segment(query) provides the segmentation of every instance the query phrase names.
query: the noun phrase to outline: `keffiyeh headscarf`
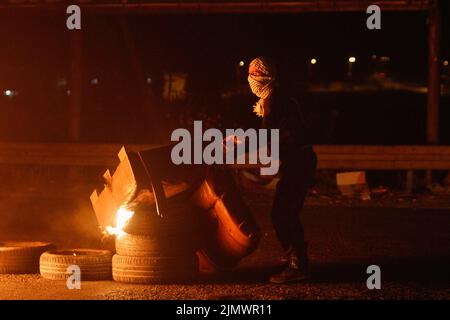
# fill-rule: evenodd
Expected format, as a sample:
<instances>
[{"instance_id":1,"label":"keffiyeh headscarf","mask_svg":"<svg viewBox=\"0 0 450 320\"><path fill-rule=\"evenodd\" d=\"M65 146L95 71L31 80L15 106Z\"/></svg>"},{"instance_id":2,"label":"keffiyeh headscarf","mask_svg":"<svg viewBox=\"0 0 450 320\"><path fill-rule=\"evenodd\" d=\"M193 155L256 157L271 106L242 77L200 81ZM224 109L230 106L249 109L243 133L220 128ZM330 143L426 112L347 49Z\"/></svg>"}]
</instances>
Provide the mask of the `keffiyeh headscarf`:
<instances>
[{"instance_id":1,"label":"keffiyeh headscarf","mask_svg":"<svg viewBox=\"0 0 450 320\"><path fill-rule=\"evenodd\" d=\"M270 110L270 105L268 99L271 95L273 91L274 87L275 75L276 72L275 67L264 58L258 57L251 61L249 68L248 82L252 91L260 100L254 105L253 110L258 116L262 117L269 114Z\"/></svg>"}]
</instances>

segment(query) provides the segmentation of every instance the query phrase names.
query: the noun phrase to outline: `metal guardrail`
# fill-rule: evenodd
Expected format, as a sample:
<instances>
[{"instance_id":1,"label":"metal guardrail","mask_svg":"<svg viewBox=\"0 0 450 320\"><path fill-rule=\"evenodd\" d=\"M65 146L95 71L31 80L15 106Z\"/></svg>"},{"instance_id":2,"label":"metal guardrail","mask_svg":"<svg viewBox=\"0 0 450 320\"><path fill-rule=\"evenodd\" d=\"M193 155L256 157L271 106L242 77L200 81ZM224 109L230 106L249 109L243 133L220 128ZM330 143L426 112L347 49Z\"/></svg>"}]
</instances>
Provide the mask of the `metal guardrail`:
<instances>
[{"instance_id":1,"label":"metal guardrail","mask_svg":"<svg viewBox=\"0 0 450 320\"><path fill-rule=\"evenodd\" d=\"M353 145L315 145L314 148L318 156L318 169L345 169L380 170L450 170L450 146L375 146ZM115 167L119 161L117 156L122 144L81 144L69 143L53 144L31 143L0 143L0 165L21 165L81 167ZM144 144L125 145L128 150L133 151L147 149L156 145ZM253 165L232 165L237 168L256 167Z\"/></svg>"},{"instance_id":2,"label":"metal guardrail","mask_svg":"<svg viewBox=\"0 0 450 320\"><path fill-rule=\"evenodd\" d=\"M346 169L401 170L417 170L440 169L445 170L450 169L450 146L364 146L360 145L352 146L348 145L336 146L319 145L314 148L318 154L319 162L319 168L328 169Z\"/></svg>"}]
</instances>

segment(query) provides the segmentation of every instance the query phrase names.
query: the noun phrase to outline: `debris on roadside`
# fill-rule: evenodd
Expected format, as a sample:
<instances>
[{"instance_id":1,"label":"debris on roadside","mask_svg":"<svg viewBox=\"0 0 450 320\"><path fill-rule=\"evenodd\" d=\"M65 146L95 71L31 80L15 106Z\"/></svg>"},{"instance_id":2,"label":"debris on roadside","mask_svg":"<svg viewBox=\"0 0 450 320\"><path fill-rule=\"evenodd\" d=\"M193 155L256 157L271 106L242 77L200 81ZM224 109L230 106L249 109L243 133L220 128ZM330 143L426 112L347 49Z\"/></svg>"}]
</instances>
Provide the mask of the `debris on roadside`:
<instances>
[{"instance_id":1,"label":"debris on roadside","mask_svg":"<svg viewBox=\"0 0 450 320\"><path fill-rule=\"evenodd\" d=\"M216 166L194 170L190 167L174 166L170 160L170 148L163 146L156 148L135 152L130 152L122 148L119 154L120 163L112 175L108 170L104 175L106 184L99 193L95 190L91 196L91 201L98 223L102 230L116 237L115 245L116 253L112 261L112 275L114 280L122 282L139 283L154 283L193 280L198 272L209 275L231 270L239 264L240 260L254 251L259 243L260 230L243 200L235 182L235 177L230 169ZM174 181L180 182L186 187L178 188ZM266 179L264 183L271 182Z\"/></svg>"},{"instance_id":2,"label":"debris on roadside","mask_svg":"<svg viewBox=\"0 0 450 320\"><path fill-rule=\"evenodd\" d=\"M370 191L368 185L366 181L366 176L364 171L360 171L356 172L345 172L336 174L336 180L338 188L342 194L347 197L354 198L358 197L362 200L370 200Z\"/></svg>"},{"instance_id":3,"label":"debris on roadside","mask_svg":"<svg viewBox=\"0 0 450 320\"><path fill-rule=\"evenodd\" d=\"M449 195L450 193L450 189L449 187L445 187L440 184L434 184L430 186L429 189L432 194L442 195L446 194Z\"/></svg>"},{"instance_id":4,"label":"debris on roadside","mask_svg":"<svg viewBox=\"0 0 450 320\"><path fill-rule=\"evenodd\" d=\"M375 188L370 189L371 193L371 194L374 198L378 198L389 194L390 191L389 188L383 186L379 186Z\"/></svg>"}]
</instances>

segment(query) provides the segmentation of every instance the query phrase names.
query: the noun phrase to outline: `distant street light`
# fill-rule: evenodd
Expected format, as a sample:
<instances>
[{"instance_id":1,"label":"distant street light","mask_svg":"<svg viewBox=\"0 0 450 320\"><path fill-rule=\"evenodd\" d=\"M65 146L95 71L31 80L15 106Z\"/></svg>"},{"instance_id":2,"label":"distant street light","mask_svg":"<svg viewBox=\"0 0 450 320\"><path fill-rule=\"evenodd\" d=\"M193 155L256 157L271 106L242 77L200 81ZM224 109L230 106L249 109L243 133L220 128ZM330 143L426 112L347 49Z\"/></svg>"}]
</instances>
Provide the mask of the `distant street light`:
<instances>
[{"instance_id":1,"label":"distant street light","mask_svg":"<svg viewBox=\"0 0 450 320\"><path fill-rule=\"evenodd\" d=\"M443 66L446 67L449 65L449 61L448 60L444 60L443 62Z\"/></svg>"},{"instance_id":2,"label":"distant street light","mask_svg":"<svg viewBox=\"0 0 450 320\"><path fill-rule=\"evenodd\" d=\"M317 68L315 67L313 67L317 64L318 60L315 58L311 58L310 63L309 65L308 63L308 74L309 80L313 80L313 69Z\"/></svg>"},{"instance_id":3,"label":"distant street light","mask_svg":"<svg viewBox=\"0 0 450 320\"><path fill-rule=\"evenodd\" d=\"M353 67L352 67L355 62L356 62L356 58L353 56L352 56L348 58L348 68L347 75L349 79L351 79L353 75Z\"/></svg>"},{"instance_id":4,"label":"distant street light","mask_svg":"<svg viewBox=\"0 0 450 320\"><path fill-rule=\"evenodd\" d=\"M18 96L19 92L16 90L15 90L8 89L3 91L3 95L11 99L17 96Z\"/></svg>"},{"instance_id":5,"label":"distant street light","mask_svg":"<svg viewBox=\"0 0 450 320\"><path fill-rule=\"evenodd\" d=\"M242 68L244 67L245 63L242 59L237 65L236 70L236 88L238 92L241 92L242 72Z\"/></svg>"}]
</instances>

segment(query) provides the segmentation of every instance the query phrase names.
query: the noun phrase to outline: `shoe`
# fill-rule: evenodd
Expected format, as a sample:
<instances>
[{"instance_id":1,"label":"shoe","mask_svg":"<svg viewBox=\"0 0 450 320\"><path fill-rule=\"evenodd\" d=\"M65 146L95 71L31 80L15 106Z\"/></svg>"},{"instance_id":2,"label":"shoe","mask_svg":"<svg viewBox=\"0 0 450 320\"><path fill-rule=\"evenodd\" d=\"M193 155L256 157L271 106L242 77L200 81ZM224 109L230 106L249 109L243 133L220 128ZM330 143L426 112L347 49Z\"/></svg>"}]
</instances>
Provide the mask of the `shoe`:
<instances>
[{"instance_id":1,"label":"shoe","mask_svg":"<svg viewBox=\"0 0 450 320\"><path fill-rule=\"evenodd\" d=\"M296 257L304 257L304 258L299 260L307 260L307 245L305 242L303 246L298 246L302 249L296 249L292 246L283 253L284 254L279 257L279 262L283 265L287 266L290 264L291 260L291 256Z\"/></svg>"},{"instance_id":2,"label":"shoe","mask_svg":"<svg viewBox=\"0 0 450 320\"><path fill-rule=\"evenodd\" d=\"M274 275L270 277L270 283L281 284L301 281L305 280L309 278L309 271L308 264L306 261L303 263L299 263L299 259L296 257L291 257L289 264L281 273Z\"/></svg>"}]
</instances>

